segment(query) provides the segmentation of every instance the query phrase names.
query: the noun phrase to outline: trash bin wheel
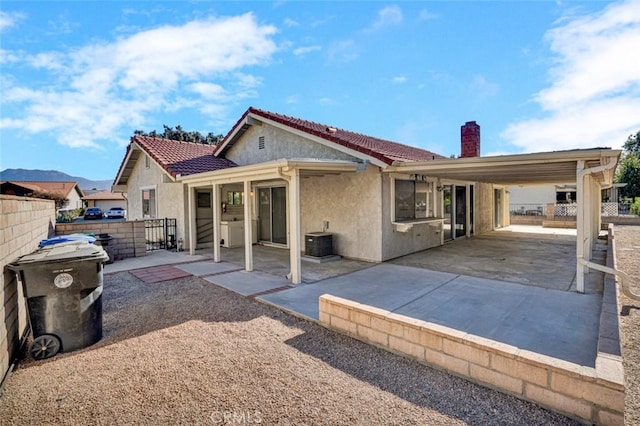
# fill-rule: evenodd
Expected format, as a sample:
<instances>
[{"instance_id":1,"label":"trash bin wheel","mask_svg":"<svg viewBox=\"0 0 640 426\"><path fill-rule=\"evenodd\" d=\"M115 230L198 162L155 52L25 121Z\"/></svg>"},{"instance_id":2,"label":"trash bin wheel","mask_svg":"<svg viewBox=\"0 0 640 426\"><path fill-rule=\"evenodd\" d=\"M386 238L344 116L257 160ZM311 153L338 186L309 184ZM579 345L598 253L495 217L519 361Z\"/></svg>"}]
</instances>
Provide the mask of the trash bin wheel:
<instances>
[{"instance_id":1,"label":"trash bin wheel","mask_svg":"<svg viewBox=\"0 0 640 426\"><path fill-rule=\"evenodd\" d=\"M53 335L45 334L35 338L30 346L29 351L30 356L35 360L43 360L55 356L59 351L61 347L61 343L59 338Z\"/></svg>"}]
</instances>

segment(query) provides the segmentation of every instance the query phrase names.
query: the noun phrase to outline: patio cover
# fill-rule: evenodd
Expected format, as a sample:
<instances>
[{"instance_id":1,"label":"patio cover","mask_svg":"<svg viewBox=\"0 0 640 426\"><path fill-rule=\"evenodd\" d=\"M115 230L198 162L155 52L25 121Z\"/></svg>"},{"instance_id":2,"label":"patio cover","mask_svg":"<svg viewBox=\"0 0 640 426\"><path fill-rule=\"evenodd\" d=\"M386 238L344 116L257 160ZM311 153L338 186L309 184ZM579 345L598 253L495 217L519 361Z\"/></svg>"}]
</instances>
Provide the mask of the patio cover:
<instances>
[{"instance_id":1,"label":"patio cover","mask_svg":"<svg viewBox=\"0 0 640 426\"><path fill-rule=\"evenodd\" d=\"M295 284L301 283L301 265L300 216L300 181L302 177L356 172L367 164L353 161L306 159L285 159L249 165L235 167L210 172L195 174L183 177L178 174L177 179L188 186L188 217L189 247L190 253L194 254L195 247L194 242L196 238L194 189L200 187L212 187L213 206L220 206L220 185L232 183L244 183L244 194L251 194L251 184L258 181L283 180L287 182L289 231L290 239L289 243L291 267L290 279ZM245 226L245 271L253 271L252 226ZM213 241L220 241L220 214L219 209L213 208ZM244 218L245 224L250 224L252 219L251 203L244 203ZM213 244L213 257L215 262L220 262L220 249L219 244Z\"/></svg>"},{"instance_id":2,"label":"patio cover","mask_svg":"<svg viewBox=\"0 0 640 426\"><path fill-rule=\"evenodd\" d=\"M612 186L616 167L621 151L601 148L526 154L450 159L398 164L388 167L384 172L420 174L446 179L507 185L529 185L575 183L577 188L577 242L576 246L577 262L577 291L584 292L584 275L588 268L603 270L602 266L590 262L592 253L601 225L601 190ZM607 273L620 274L608 267Z\"/></svg>"}]
</instances>

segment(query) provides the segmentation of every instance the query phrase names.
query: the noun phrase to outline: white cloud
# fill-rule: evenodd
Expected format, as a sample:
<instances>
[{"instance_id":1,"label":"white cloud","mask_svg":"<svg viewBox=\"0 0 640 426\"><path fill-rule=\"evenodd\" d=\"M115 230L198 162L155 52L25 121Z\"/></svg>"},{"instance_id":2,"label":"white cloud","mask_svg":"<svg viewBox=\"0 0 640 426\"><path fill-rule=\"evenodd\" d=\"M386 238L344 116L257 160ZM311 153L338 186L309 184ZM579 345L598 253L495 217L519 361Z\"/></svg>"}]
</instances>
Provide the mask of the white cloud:
<instances>
[{"instance_id":1,"label":"white cloud","mask_svg":"<svg viewBox=\"0 0 640 426\"><path fill-rule=\"evenodd\" d=\"M431 12L430 12L426 9L422 9L419 14L418 16L418 20L421 21L425 21L437 19L440 16L436 14Z\"/></svg>"},{"instance_id":2,"label":"white cloud","mask_svg":"<svg viewBox=\"0 0 640 426\"><path fill-rule=\"evenodd\" d=\"M29 55L22 66L38 69L46 74L37 87L18 84L2 88L3 119L0 125L5 128L16 128L32 133L51 132L60 143L75 147L98 147L101 140L122 140L118 132L140 127L152 113L186 107L198 109L204 114L213 113L224 114L225 108L215 103L235 101L256 95L256 90L262 80L242 70L249 67L268 63L278 48L272 38L276 31L275 27L258 24L252 13L239 16L197 20L174 26L167 25L121 37L114 41L87 45L65 51L45 52ZM15 52L2 51L2 57L10 59ZM209 117L213 123L221 117Z\"/></svg>"},{"instance_id":3,"label":"white cloud","mask_svg":"<svg viewBox=\"0 0 640 426\"><path fill-rule=\"evenodd\" d=\"M499 85L497 83L493 83L489 81L482 75L477 74L473 78L470 87L470 91L477 101L481 101L498 93L499 89Z\"/></svg>"},{"instance_id":4,"label":"white cloud","mask_svg":"<svg viewBox=\"0 0 640 426\"><path fill-rule=\"evenodd\" d=\"M640 26L640 1L628 1L609 5L604 10L588 15L567 17L561 20L546 35L554 56L554 64L549 71L550 86L537 93L534 98L544 113L544 117L526 120L510 124L501 135L508 141L526 151L539 151L610 146L620 147L628 135L640 128Z\"/></svg>"},{"instance_id":5,"label":"white cloud","mask_svg":"<svg viewBox=\"0 0 640 426\"><path fill-rule=\"evenodd\" d=\"M293 52L295 56L302 56L308 53L321 50L321 46L317 45L313 45L309 46L304 46L294 49Z\"/></svg>"},{"instance_id":6,"label":"white cloud","mask_svg":"<svg viewBox=\"0 0 640 426\"><path fill-rule=\"evenodd\" d=\"M285 99L285 103L288 104L295 104L299 102L299 96L297 95L290 95Z\"/></svg>"},{"instance_id":7,"label":"white cloud","mask_svg":"<svg viewBox=\"0 0 640 426\"><path fill-rule=\"evenodd\" d=\"M403 76L396 76L392 78L392 83L397 84L401 84L406 82L407 81L407 77Z\"/></svg>"},{"instance_id":8,"label":"white cloud","mask_svg":"<svg viewBox=\"0 0 640 426\"><path fill-rule=\"evenodd\" d=\"M327 52L328 59L343 62L347 62L355 60L359 57L359 52L357 47L354 41L349 39L350 40L345 40L337 41L331 44Z\"/></svg>"},{"instance_id":9,"label":"white cloud","mask_svg":"<svg viewBox=\"0 0 640 426\"><path fill-rule=\"evenodd\" d=\"M16 26L19 21L25 18L25 15L22 13L11 13L3 11L0 11L0 32L4 31L9 28Z\"/></svg>"},{"instance_id":10,"label":"white cloud","mask_svg":"<svg viewBox=\"0 0 640 426\"><path fill-rule=\"evenodd\" d=\"M300 23L290 18L285 18L284 21L284 25L288 27L296 27L300 26Z\"/></svg>"},{"instance_id":11,"label":"white cloud","mask_svg":"<svg viewBox=\"0 0 640 426\"><path fill-rule=\"evenodd\" d=\"M403 15L402 11L400 7L396 5L390 5L378 11L378 14L376 19L367 30L372 31L378 30L385 27L401 24L403 20Z\"/></svg>"},{"instance_id":12,"label":"white cloud","mask_svg":"<svg viewBox=\"0 0 640 426\"><path fill-rule=\"evenodd\" d=\"M325 97L321 98L317 101L322 105L327 106L331 106L336 104L337 102L333 99L328 97Z\"/></svg>"}]
</instances>

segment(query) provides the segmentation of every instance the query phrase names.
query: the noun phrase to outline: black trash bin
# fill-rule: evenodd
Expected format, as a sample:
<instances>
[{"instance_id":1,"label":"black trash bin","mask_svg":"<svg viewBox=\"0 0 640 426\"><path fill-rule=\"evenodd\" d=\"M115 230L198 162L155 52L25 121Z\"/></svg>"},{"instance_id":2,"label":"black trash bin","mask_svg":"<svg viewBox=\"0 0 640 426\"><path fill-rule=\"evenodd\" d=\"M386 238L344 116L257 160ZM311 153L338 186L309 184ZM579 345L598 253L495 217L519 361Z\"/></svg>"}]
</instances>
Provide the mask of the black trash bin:
<instances>
[{"instance_id":1,"label":"black trash bin","mask_svg":"<svg viewBox=\"0 0 640 426\"><path fill-rule=\"evenodd\" d=\"M102 338L102 314L103 264L109 259L103 248L84 241L73 241L43 247L28 255L23 256L9 266L18 276L23 285L33 337L33 342L29 349L30 355L37 360L49 358L60 352L68 352L92 345Z\"/></svg>"},{"instance_id":2,"label":"black trash bin","mask_svg":"<svg viewBox=\"0 0 640 426\"><path fill-rule=\"evenodd\" d=\"M108 264L113 263L115 257L113 251L113 245L110 246L109 243L114 238L112 236L106 233L100 233L95 238L95 243L103 247L109 257Z\"/></svg>"}]
</instances>

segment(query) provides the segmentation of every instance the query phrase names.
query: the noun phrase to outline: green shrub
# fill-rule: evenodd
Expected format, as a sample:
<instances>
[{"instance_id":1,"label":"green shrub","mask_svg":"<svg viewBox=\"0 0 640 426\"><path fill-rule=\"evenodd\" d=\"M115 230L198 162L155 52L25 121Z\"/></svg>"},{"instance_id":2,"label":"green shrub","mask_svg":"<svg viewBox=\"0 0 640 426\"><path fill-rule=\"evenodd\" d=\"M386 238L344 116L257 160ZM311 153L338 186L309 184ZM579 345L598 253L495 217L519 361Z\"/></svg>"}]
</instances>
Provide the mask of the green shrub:
<instances>
[{"instance_id":1,"label":"green shrub","mask_svg":"<svg viewBox=\"0 0 640 426\"><path fill-rule=\"evenodd\" d=\"M640 216L640 198L639 196L631 206L630 209L631 214L635 215Z\"/></svg>"}]
</instances>

